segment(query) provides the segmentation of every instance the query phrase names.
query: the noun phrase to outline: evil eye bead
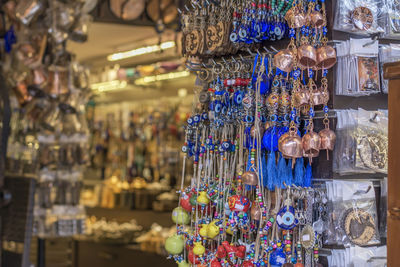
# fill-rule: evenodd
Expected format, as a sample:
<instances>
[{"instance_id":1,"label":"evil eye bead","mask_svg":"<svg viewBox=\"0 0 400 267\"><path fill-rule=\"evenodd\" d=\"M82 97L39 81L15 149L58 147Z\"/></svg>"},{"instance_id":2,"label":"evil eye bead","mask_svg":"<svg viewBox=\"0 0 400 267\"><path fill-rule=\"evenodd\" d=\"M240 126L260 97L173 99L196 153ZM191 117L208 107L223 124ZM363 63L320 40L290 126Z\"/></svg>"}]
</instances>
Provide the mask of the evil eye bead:
<instances>
[{"instance_id":1,"label":"evil eye bead","mask_svg":"<svg viewBox=\"0 0 400 267\"><path fill-rule=\"evenodd\" d=\"M239 37L243 39L247 37L247 33L245 29L244 30L243 28L239 30Z\"/></svg>"},{"instance_id":2,"label":"evil eye bead","mask_svg":"<svg viewBox=\"0 0 400 267\"><path fill-rule=\"evenodd\" d=\"M289 212L285 212L287 213L283 214L282 219L283 223L288 226L292 225L293 224L295 219L294 214L293 214Z\"/></svg>"},{"instance_id":3,"label":"evil eye bead","mask_svg":"<svg viewBox=\"0 0 400 267\"><path fill-rule=\"evenodd\" d=\"M274 122L278 120L278 118L276 114L272 114L270 117L270 120Z\"/></svg>"},{"instance_id":4,"label":"evil eye bead","mask_svg":"<svg viewBox=\"0 0 400 267\"><path fill-rule=\"evenodd\" d=\"M235 104L239 104L238 105L242 103L243 97L241 93L242 92L236 91L238 92L235 92L234 96L234 100Z\"/></svg>"},{"instance_id":5,"label":"evil eye bead","mask_svg":"<svg viewBox=\"0 0 400 267\"><path fill-rule=\"evenodd\" d=\"M223 144L222 145L225 150L228 150L230 146L229 142L223 142Z\"/></svg>"},{"instance_id":6,"label":"evil eye bead","mask_svg":"<svg viewBox=\"0 0 400 267\"><path fill-rule=\"evenodd\" d=\"M205 111L204 114L203 112L201 116L202 120L208 120L208 115Z\"/></svg>"},{"instance_id":7,"label":"evil eye bead","mask_svg":"<svg viewBox=\"0 0 400 267\"><path fill-rule=\"evenodd\" d=\"M224 152L225 150L224 146L222 145L221 144L218 148L219 153L220 152Z\"/></svg>"},{"instance_id":8,"label":"evil eye bead","mask_svg":"<svg viewBox=\"0 0 400 267\"><path fill-rule=\"evenodd\" d=\"M280 28L281 27L275 27L274 32L275 35L280 36L282 32Z\"/></svg>"},{"instance_id":9,"label":"evil eye bead","mask_svg":"<svg viewBox=\"0 0 400 267\"><path fill-rule=\"evenodd\" d=\"M182 146L181 150L183 153L187 153L188 151L188 146L184 145L185 146Z\"/></svg>"},{"instance_id":10,"label":"evil eye bead","mask_svg":"<svg viewBox=\"0 0 400 267\"><path fill-rule=\"evenodd\" d=\"M193 125L194 121L192 117L191 117L187 119L187 123L190 125Z\"/></svg>"},{"instance_id":11,"label":"evil eye bead","mask_svg":"<svg viewBox=\"0 0 400 267\"><path fill-rule=\"evenodd\" d=\"M233 31L230 35L230 38L231 42L237 42L238 40L238 35L234 32Z\"/></svg>"},{"instance_id":12,"label":"evil eye bead","mask_svg":"<svg viewBox=\"0 0 400 267\"><path fill-rule=\"evenodd\" d=\"M245 118L245 122L246 122L250 123L254 121L254 120L253 116L247 115Z\"/></svg>"},{"instance_id":13,"label":"evil eye bead","mask_svg":"<svg viewBox=\"0 0 400 267\"><path fill-rule=\"evenodd\" d=\"M212 143L212 139L211 138L207 138L206 140L206 144L209 145L213 144Z\"/></svg>"},{"instance_id":14,"label":"evil eye bead","mask_svg":"<svg viewBox=\"0 0 400 267\"><path fill-rule=\"evenodd\" d=\"M223 106L221 110L222 115L223 114L226 114L227 109L226 106Z\"/></svg>"},{"instance_id":15,"label":"evil eye bead","mask_svg":"<svg viewBox=\"0 0 400 267\"><path fill-rule=\"evenodd\" d=\"M221 102L217 100L216 102L215 100L214 107L214 111L218 113L220 113L222 108L222 106Z\"/></svg>"},{"instance_id":16,"label":"evil eye bead","mask_svg":"<svg viewBox=\"0 0 400 267\"><path fill-rule=\"evenodd\" d=\"M195 115L193 119L194 123L196 123L200 122L200 116L199 115Z\"/></svg>"},{"instance_id":17,"label":"evil eye bead","mask_svg":"<svg viewBox=\"0 0 400 267\"><path fill-rule=\"evenodd\" d=\"M205 153L206 148L203 146L201 146L200 149L200 153Z\"/></svg>"}]
</instances>

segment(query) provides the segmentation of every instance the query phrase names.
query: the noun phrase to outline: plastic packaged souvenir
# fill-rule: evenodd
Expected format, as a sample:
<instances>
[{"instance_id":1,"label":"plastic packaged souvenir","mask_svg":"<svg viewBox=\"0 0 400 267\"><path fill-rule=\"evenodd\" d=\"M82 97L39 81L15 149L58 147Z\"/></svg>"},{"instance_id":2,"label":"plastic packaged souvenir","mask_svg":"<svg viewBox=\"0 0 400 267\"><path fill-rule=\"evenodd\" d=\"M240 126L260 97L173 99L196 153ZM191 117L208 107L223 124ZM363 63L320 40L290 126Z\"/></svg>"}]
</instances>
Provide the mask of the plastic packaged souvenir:
<instances>
[{"instance_id":1,"label":"plastic packaged souvenir","mask_svg":"<svg viewBox=\"0 0 400 267\"><path fill-rule=\"evenodd\" d=\"M384 1L372 0L341 0L337 1L336 8L335 20L334 25L334 29L341 31L367 35L369 34L380 33L384 32L384 28L382 27L385 18L385 14Z\"/></svg>"}]
</instances>

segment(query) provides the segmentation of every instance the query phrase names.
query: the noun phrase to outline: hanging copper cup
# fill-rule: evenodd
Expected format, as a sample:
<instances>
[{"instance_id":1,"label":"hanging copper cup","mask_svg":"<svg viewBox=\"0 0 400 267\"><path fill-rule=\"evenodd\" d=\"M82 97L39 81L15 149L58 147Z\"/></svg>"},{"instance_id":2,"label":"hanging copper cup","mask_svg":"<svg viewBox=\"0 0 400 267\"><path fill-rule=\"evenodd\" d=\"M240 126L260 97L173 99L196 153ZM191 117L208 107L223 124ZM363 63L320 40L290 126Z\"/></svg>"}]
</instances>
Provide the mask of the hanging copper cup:
<instances>
[{"instance_id":1,"label":"hanging copper cup","mask_svg":"<svg viewBox=\"0 0 400 267\"><path fill-rule=\"evenodd\" d=\"M313 131L310 131L303 136L302 141L304 152L304 154L308 156L309 157L313 157L318 156L320 149L321 143L321 139L319 135Z\"/></svg>"},{"instance_id":2,"label":"hanging copper cup","mask_svg":"<svg viewBox=\"0 0 400 267\"><path fill-rule=\"evenodd\" d=\"M17 82L15 86L13 88L14 91L20 106L23 106L30 102L32 100L32 96L29 93L27 85L25 80L23 80L18 82Z\"/></svg>"},{"instance_id":3,"label":"hanging copper cup","mask_svg":"<svg viewBox=\"0 0 400 267\"><path fill-rule=\"evenodd\" d=\"M258 184L258 178L256 173L252 171L248 171L244 173L243 172L242 178L243 184L254 186Z\"/></svg>"},{"instance_id":4,"label":"hanging copper cup","mask_svg":"<svg viewBox=\"0 0 400 267\"><path fill-rule=\"evenodd\" d=\"M298 55L298 62L301 68L313 68L317 63L317 54L316 49L312 46L308 44L303 44L303 45L299 47L297 53L298 51L297 57Z\"/></svg>"},{"instance_id":5,"label":"hanging copper cup","mask_svg":"<svg viewBox=\"0 0 400 267\"><path fill-rule=\"evenodd\" d=\"M314 11L310 13L310 19L311 25L315 28L320 29L325 25L325 21L324 16L320 13L322 12Z\"/></svg>"},{"instance_id":6,"label":"hanging copper cup","mask_svg":"<svg viewBox=\"0 0 400 267\"><path fill-rule=\"evenodd\" d=\"M273 59L274 66L285 72L289 72L293 69L294 61L294 56L292 51L288 49L284 49L274 55L274 61Z\"/></svg>"},{"instance_id":7,"label":"hanging copper cup","mask_svg":"<svg viewBox=\"0 0 400 267\"><path fill-rule=\"evenodd\" d=\"M311 96L313 105L318 106L318 105L322 105L328 102L329 98L329 94L328 91L323 89L322 87L318 88L315 86L312 90Z\"/></svg>"},{"instance_id":8,"label":"hanging copper cup","mask_svg":"<svg viewBox=\"0 0 400 267\"><path fill-rule=\"evenodd\" d=\"M300 88L296 91L294 93L295 106L297 107L301 107L309 104L310 98L310 92L306 87L302 86L300 86Z\"/></svg>"},{"instance_id":9,"label":"hanging copper cup","mask_svg":"<svg viewBox=\"0 0 400 267\"><path fill-rule=\"evenodd\" d=\"M28 25L35 19L39 16L43 9L43 5L42 1L38 0L23 0L19 1L15 9L16 13L16 16L22 24L27 25Z\"/></svg>"},{"instance_id":10,"label":"hanging copper cup","mask_svg":"<svg viewBox=\"0 0 400 267\"><path fill-rule=\"evenodd\" d=\"M329 130L329 125L327 121L325 124L325 129L321 130L319 133L319 134L321 141L320 149L322 150L326 150L327 152L327 159L329 159L329 149L331 152L334 148L336 140L336 135L330 128Z\"/></svg>"},{"instance_id":11,"label":"hanging copper cup","mask_svg":"<svg viewBox=\"0 0 400 267\"><path fill-rule=\"evenodd\" d=\"M286 20L290 28L300 28L306 25L308 21L307 16L297 8L296 7L292 7L286 14L285 16L285 20Z\"/></svg>"},{"instance_id":12,"label":"hanging copper cup","mask_svg":"<svg viewBox=\"0 0 400 267\"><path fill-rule=\"evenodd\" d=\"M261 218L261 211L260 207L258 203L254 201L252 204L252 206L250 212L250 216L252 220L257 220L258 222Z\"/></svg>"},{"instance_id":13,"label":"hanging copper cup","mask_svg":"<svg viewBox=\"0 0 400 267\"><path fill-rule=\"evenodd\" d=\"M315 67L319 69L329 69L335 65L337 60L336 51L332 46L326 45L325 46L319 47L316 52L317 56L317 62Z\"/></svg>"},{"instance_id":14,"label":"hanging copper cup","mask_svg":"<svg viewBox=\"0 0 400 267\"><path fill-rule=\"evenodd\" d=\"M280 142L278 142L279 151L280 151L285 158L294 158L292 159L304 157L303 156L303 149L302 140L300 136L294 131L292 131L286 136L282 135L281 138L285 138Z\"/></svg>"},{"instance_id":15,"label":"hanging copper cup","mask_svg":"<svg viewBox=\"0 0 400 267\"><path fill-rule=\"evenodd\" d=\"M59 67L53 66L49 68L49 75L48 79L47 92L50 96L54 98L59 96L61 95L65 95L69 93L68 84L68 72L66 69Z\"/></svg>"}]
</instances>

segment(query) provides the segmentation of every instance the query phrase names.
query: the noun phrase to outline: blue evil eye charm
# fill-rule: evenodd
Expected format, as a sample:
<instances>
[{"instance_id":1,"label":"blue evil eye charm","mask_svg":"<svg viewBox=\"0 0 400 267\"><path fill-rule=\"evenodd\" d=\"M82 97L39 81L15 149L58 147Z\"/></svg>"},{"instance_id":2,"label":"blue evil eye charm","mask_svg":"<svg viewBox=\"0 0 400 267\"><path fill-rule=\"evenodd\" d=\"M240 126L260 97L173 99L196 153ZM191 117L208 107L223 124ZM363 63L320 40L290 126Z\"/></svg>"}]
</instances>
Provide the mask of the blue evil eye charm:
<instances>
[{"instance_id":1,"label":"blue evil eye charm","mask_svg":"<svg viewBox=\"0 0 400 267\"><path fill-rule=\"evenodd\" d=\"M195 115L193 118L194 123L196 123L200 122L200 116L199 115Z\"/></svg>"},{"instance_id":2,"label":"blue evil eye charm","mask_svg":"<svg viewBox=\"0 0 400 267\"><path fill-rule=\"evenodd\" d=\"M205 153L206 149L204 146L200 146L200 153Z\"/></svg>"},{"instance_id":3,"label":"blue evil eye charm","mask_svg":"<svg viewBox=\"0 0 400 267\"><path fill-rule=\"evenodd\" d=\"M222 146L225 150L226 152L230 147L230 143L226 141L222 143Z\"/></svg>"},{"instance_id":4,"label":"blue evil eye charm","mask_svg":"<svg viewBox=\"0 0 400 267\"><path fill-rule=\"evenodd\" d=\"M220 113L222 108L222 104L219 100L215 100L217 101L214 101L214 109L213 109L216 113Z\"/></svg>"},{"instance_id":5,"label":"blue evil eye charm","mask_svg":"<svg viewBox=\"0 0 400 267\"><path fill-rule=\"evenodd\" d=\"M236 91L234 94L234 100L235 104L240 105L242 103L243 97L242 92L240 91Z\"/></svg>"},{"instance_id":6,"label":"blue evil eye charm","mask_svg":"<svg viewBox=\"0 0 400 267\"><path fill-rule=\"evenodd\" d=\"M181 150L183 153L187 153L188 151L188 146L184 145L185 146L182 146Z\"/></svg>"},{"instance_id":7,"label":"blue evil eye charm","mask_svg":"<svg viewBox=\"0 0 400 267\"><path fill-rule=\"evenodd\" d=\"M204 114L203 112L201 116L202 120L208 120L208 115L205 111Z\"/></svg>"},{"instance_id":8,"label":"blue evil eye charm","mask_svg":"<svg viewBox=\"0 0 400 267\"><path fill-rule=\"evenodd\" d=\"M225 106L223 106L221 110L221 114L226 114L227 110L227 107Z\"/></svg>"},{"instance_id":9,"label":"blue evil eye charm","mask_svg":"<svg viewBox=\"0 0 400 267\"><path fill-rule=\"evenodd\" d=\"M237 42L238 40L238 35L234 32L233 31L230 35L230 41L233 42Z\"/></svg>"},{"instance_id":10,"label":"blue evil eye charm","mask_svg":"<svg viewBox=\"0 0 400 267\"><path fill-rule=\"evenodd\" d=\"M280 36L282 32L280 27L275 27L274 32L275 35L279 37L280 37Z\"/></svg>"},{"instance_id":11,"label":"blue evil eye charm","mask_svg":"<svg viewBox=\"0 0 400 267\"><path fill-rule=\"evenodd\" d=\"M193 125L194 123L194 121L192 117L189 117L187 120L188 125Z\"/></svg>"},{"instance_id":12,"label":"blue evil eye charm","mask_svg":"<svg viewBox=\"0 0 400 267\"><path fill-rule=\"evenodd\" d=\"M222 144L218 147L218 151L221 152L225 152L225 149L223 145Z\"/></svg>"},{"instance_id":13,"label":"blue evil eye charm","mask_svg":"<svg viewBox=\"0 0 400 267\"><path fill-rule=\"evenodd\" d=\"M270 89L270 81L266 75L263 75L262 80L260 84L260 94L264 94L262 95L269 93Z\"/></svg>"},{"instance_id":14,"label":"blue evil eye charm","mask_svg":"<svg viewBox=\"0 0 400 267\"><path fill-rule=\"evenodd\" d=\"M278 213L276 219L277 225L281 228L285 230L290 230L294 228L298 223L298 221L295 217L295 212L293 207L291 206L284 206Z\"/></svg>"},{"instance_id":15,"label":"blue evil eye charm","mask_svg":"<svg viewBox=\"0 0 400 267\"><path fill-rule=\"evenodd\" d=\"M281 248L278 248L270 254L270 257L269 262L271 266L272 267L279 267L286 263L286 255Z\"/></svg>"},{"instance_id":16,"label":"blue evil eye charm","mask_svg":"<svg viewBox=\"0 0 400 267\"><path fill-rule=\"evenodd\" d=\"M247 31L245 29L241 28L239 31L239 36L242 40L243 39L247 37Z\"/></svg>"},{"instance_id":17,"label":"blue evil eye charm","mask_svg":"<svg viewBox=\"0 0 400 267\"><path fill-rule=\"evenodd\" d=\"M250 123L254 121L254 117L250 115L246 115L244 119L245 122Z\"/></svg>"},{"instance_id":18,"label":"blue evil eye charm","mask_svg":"<svg viewBox=\"0 0 400 267\"><path fill-rule=\"evenodd\" d=\"M207 145L212 145L212 139L211 138L207 138L205 142L206 142Z\"/></svg>"}]
</instances>

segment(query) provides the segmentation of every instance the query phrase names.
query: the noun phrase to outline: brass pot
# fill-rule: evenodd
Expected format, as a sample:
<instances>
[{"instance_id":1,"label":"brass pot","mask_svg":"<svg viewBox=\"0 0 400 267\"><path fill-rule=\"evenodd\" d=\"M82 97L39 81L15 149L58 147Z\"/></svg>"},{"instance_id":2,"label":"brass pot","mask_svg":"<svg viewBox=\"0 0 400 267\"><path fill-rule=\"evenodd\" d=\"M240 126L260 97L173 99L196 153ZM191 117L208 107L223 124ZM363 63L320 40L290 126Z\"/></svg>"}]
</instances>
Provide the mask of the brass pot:
<instances>
[{"instance_id":1,"label":"brass pot","mask_svg":"<svg viewBox=\"0 0 400 267\"><path fill-rule=\"evenodd\" d=\"M285 50L282 50L275 55L274 54L274 58L273 63L274 61L274 66L285 72L290 72L293 68L294 60L294 56L292 51L288 49L283 49Z\"/></svg>"},{"instance_id":2,"label":"brass pot","mask_svg":"<svg viewBox=\"0 0 400 267\"><path fill-rule=\"evenodd\" d=\"M335 65L337 60L336 54L336 50L331 46L326 45L328 46L323 46L318 48L316 52L317 56L317 61L316 68L321 69L329 69Z\"/></svg>"},{"instance_id":3,"label":"brass pot","mask_svg":"<svg viewBox=\"0 0 400 267\"><path fill-rule=\"evenodd\" d=\"M301 68L313 68L317 63L317 54L316 49L312 46L308 44L304 44L298 48L298 62Z\"/></svg>"}]
</instances>

